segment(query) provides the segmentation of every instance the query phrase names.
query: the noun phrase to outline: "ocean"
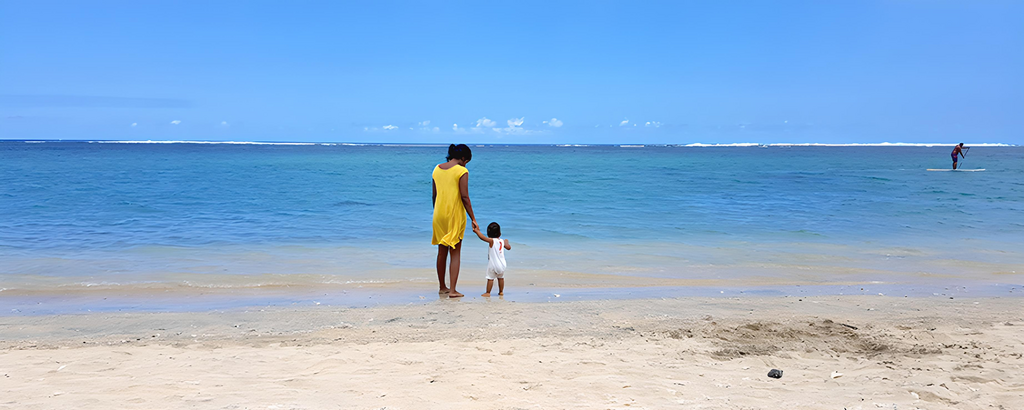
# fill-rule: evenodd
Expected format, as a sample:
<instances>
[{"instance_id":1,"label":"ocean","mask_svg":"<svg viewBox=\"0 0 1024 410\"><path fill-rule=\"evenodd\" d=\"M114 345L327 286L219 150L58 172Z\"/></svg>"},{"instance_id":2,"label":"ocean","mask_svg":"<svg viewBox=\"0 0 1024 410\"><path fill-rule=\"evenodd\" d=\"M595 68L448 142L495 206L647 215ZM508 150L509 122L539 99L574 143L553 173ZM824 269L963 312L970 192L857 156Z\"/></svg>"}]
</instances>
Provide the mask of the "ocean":
<instances>
[{"instance_id":1,"label":"ocean","mask_svg":"<svg viewBox=\"0 0 1024 410\"><path fill-rule=\"evenodd\" d=\"M950 167L949 146L579 146L471 145L470 194L480 224L498 221L510 242L507 299L539 302L591 298L881 293L892 296L1015 295L1024 280L1024 146L976 146L961 165L985 172L929 172L925 169ZM0 315L110 311L208 310L267 305L346 305L413 303L436 299L435 247L431 245L431 169L445 158L446 146L413 145L168 143L60 141L0 141ZM467 231L459 290L471 296L483 291L486 245Z\"/></svg>"}]
</instances>

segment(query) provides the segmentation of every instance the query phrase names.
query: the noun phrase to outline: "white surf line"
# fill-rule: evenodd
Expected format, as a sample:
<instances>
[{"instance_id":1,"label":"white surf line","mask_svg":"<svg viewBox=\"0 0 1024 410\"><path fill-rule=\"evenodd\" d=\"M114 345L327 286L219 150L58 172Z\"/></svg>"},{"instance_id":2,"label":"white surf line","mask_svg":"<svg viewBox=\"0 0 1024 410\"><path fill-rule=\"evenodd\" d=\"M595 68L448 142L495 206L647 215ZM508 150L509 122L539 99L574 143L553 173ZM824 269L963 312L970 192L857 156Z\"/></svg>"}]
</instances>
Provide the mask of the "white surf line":
<instances>
[{"instance_id":1,"label":"white surf line","mask_svg":"<svg viewBox=\"0 0 1024 410\"><path fill-rule=\"evenodd\" d=\"M721 143L694 143L675 146L692 147L793 147L920 147L953 146L958 143L906 143L898 142L896 143L886 142L880 143ZM1001 143L978 143L969 145L972 147L1015 147L1018 145Z\"/></svg>"}]
</instances>

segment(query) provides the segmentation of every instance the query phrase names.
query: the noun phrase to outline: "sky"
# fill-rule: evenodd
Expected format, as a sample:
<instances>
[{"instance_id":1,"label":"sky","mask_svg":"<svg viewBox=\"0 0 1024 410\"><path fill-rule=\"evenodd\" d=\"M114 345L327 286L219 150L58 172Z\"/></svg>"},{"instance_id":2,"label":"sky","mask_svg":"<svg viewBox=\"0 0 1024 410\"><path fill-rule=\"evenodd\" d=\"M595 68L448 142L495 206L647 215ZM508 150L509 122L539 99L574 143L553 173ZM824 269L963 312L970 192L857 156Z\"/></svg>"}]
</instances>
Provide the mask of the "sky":
<instances>
[{"instance_id":1,"label":"sky","mask_svg":"<svg viewBox=\"0 0 1024 410\"><path fill-rule=\"evenodd\" d=\"M1024 1L548 1L482 2L430 1L0 1L0 139L187 140L432 143L671 144L681 143L786 142L863 143L888 142L985 142L1024 144Z\"/></svg>"}]
</instances>

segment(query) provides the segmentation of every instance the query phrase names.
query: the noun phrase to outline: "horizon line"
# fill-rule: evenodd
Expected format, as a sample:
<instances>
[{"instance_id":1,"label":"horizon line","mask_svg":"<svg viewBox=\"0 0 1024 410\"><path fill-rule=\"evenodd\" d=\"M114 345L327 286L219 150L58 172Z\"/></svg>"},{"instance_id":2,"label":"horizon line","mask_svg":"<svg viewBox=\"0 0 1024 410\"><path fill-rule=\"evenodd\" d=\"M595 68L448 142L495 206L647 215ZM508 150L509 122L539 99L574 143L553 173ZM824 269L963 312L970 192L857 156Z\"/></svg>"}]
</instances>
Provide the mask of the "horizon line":
<instances>
[{"instance_id":1,"label":"horizon line","mask_svg":"<svg viewBox=\"0 0 1024 410\"><path fill-rule=\"evenodd\" d=\"M957 145L958 143L881 142L873 143L832 143L810 142L797 143L779 142L765 143L753 142L731 143L701 143L703 142L669 144L609 143L580 144L560 143L467 143L466 145L473 147L500 146L542 146L565 147L612 147L633 148L656 147L691 147L695 148L708 147L928 147ZM66 140L62 139L0 139L0 142L29 143L111 143L134 144L198 144L251 145L336 146L395 146L418 147L447 147L447 143L372 142L341 142L275 141L235 141L213 140L99 140L77 139ZM1020 145L1015 144L986 142L967 145L969 147L1016 147Z\"/></svg>"}]
</instances>

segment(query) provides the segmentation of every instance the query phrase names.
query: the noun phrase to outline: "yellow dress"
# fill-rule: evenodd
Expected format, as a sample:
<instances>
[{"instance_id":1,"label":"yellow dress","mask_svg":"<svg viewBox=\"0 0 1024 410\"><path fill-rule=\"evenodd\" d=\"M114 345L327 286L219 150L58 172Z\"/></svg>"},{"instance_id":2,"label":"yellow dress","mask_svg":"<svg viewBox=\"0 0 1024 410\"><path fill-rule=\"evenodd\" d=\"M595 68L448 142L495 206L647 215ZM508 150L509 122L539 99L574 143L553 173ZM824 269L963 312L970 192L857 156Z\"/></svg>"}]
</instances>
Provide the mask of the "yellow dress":
<instances>
[{"instance_id":1,"label":"yellow dress","mask_svg":"<svg viewBox=\"0 0 1024 410\"><path fill-rule=\"evenodd\" d=\"M469 172L464 166L455 165L448 169L443 169L438 166L433 170L432 177L437 192L433 212L433 233L432 244L453 247L462 241L466 229L467 215L465 207L461 199L461 194L459 186L459 179Z\"/></svg>"}]
</instances>

